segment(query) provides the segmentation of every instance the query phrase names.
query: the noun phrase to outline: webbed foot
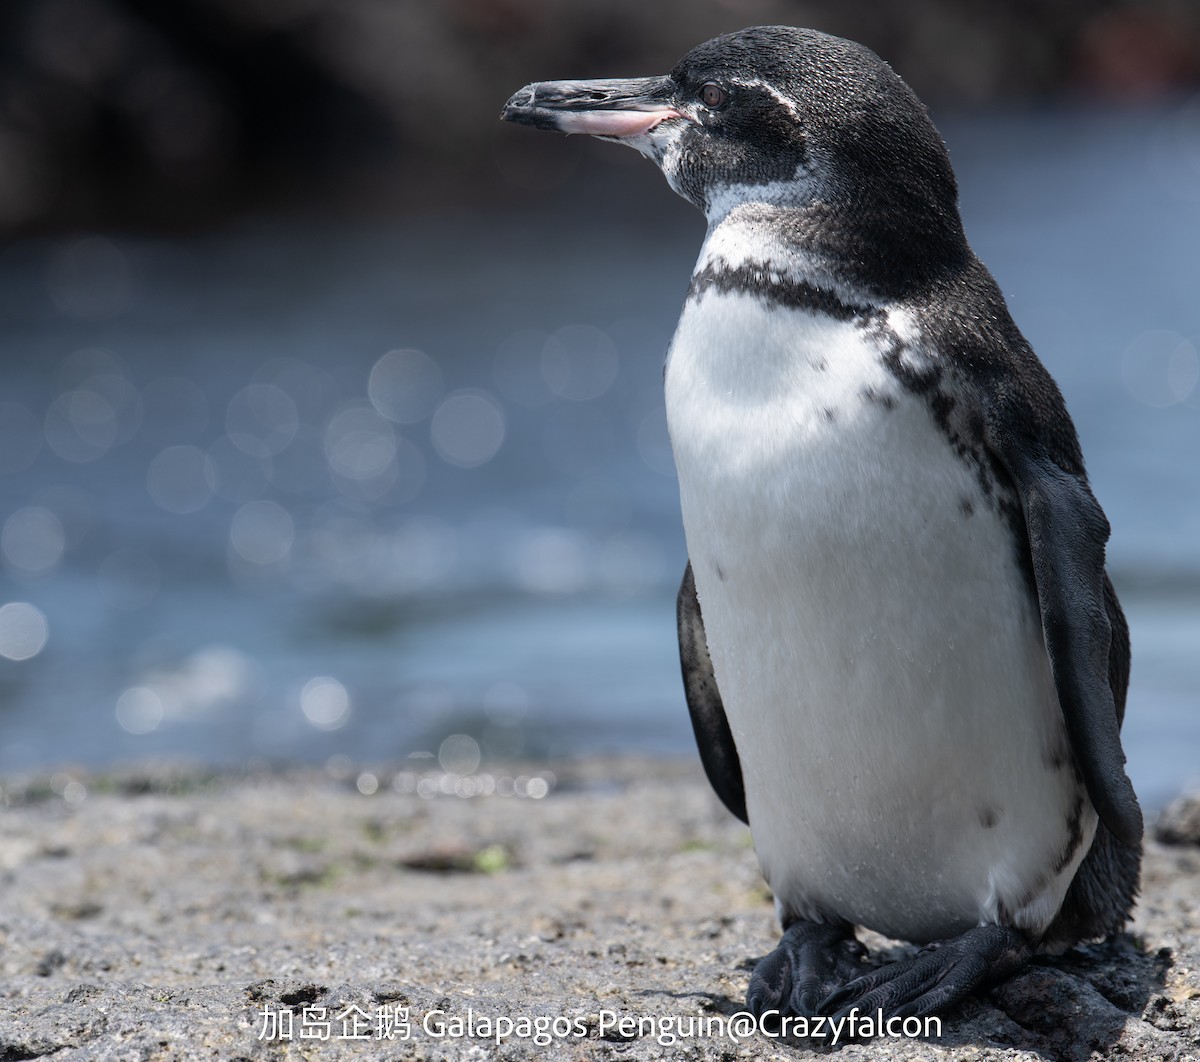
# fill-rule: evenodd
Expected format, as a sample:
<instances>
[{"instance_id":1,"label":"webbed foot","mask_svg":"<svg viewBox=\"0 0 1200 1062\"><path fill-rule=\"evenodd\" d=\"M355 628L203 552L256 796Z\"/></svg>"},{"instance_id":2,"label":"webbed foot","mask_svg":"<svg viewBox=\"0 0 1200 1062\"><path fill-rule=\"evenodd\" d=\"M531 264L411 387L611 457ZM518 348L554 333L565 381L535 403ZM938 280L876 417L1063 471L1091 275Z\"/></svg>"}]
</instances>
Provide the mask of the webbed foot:
<instances>
[{"instance_id":1,"label":"webbed foot","mask_svg":"<svg viewBox=\"0 0 1200 1062\"><path fill-rule=\"evenodd\" d=\"M971 928L960 936L930 945L911 959L891 963L861 976L828 995L819 1005L820 1012L836 1019L848 1016L853 1009L867 1015L882 1010L885 1017L925 1016L960 1001L973 992L1004 980L1027 962L1034 950L1029 938L1019 930L996 925Z\"/></svg>"},{"instance_id":2,"label":"webbed foot","mask_svg":"<svg viewBox=\"0 0 1200 1062\"><path fill-rule=\"evenodd\" d=\"M777 947L757 964L752 974L747 994L747 1008L758 1017L776 1010L782 1016L812 1017L816 1015L819 1004L838 988L862 973L866 948L853 936L853 927L845 923L823 924L807 921L796 921L785 931Z\"/></svg>"}]
</instances>

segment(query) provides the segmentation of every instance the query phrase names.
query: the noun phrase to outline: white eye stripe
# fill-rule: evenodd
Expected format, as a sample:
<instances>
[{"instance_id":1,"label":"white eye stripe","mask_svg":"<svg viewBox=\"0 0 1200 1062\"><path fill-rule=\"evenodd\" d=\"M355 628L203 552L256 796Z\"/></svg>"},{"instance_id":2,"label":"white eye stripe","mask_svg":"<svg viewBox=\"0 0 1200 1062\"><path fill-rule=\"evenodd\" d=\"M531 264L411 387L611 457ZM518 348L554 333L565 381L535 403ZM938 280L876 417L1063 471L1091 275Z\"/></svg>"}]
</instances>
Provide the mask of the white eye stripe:
<instances>
[{"instance_id":1,"label":"white eye stripe","mask_svg":"<svg viewBox=\"0 0 1200 1062\"><path fill-rule=\"evenodd\" d=\"M801 118L799 110L795 102L780 92L776 87L765 81L758 79L751 80L731 78L730 83L743 88L757 88L766 92L781 106L788 111L795 120L799 122Z\"/></svg>"}]
</instances>

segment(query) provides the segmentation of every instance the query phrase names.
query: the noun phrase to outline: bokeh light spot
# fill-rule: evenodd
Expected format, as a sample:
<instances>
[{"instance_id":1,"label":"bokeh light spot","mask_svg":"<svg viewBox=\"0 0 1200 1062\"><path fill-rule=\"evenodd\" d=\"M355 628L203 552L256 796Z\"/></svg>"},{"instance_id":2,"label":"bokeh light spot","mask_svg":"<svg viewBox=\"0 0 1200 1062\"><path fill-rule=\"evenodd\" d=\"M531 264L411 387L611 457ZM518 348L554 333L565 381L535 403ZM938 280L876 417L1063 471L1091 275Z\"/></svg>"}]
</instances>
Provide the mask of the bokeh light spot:
<instances>
[{"instance_id":1,"label":"bokeh light spot","mask_svg":"<svg viewBox=\"0 0 1200 1062\"><path fill-rule=\"evenodd\" d=\"M10 602L0 607L0 656L15 661L23 661L38 655L47 644L49 633L46 617L36 606L26 602Z\"/></svg>"},{"instance_id":2,"label":"bokeh light spot","mask_svg":"<svg viewBox=\"0 0 1200 1062\"><path fill-rule=\"evenodd\" d=\"M391 423L370 406L352 405L341 410L331 418L325 433L325 454L336 485L344 493L355 498L377 500L388 494L398 502L410 500L420 492L426 477L425 457L414 444L396 435Z\"/></svg>"},{"instance_id":3,"label":"bokeh light spot","mask_svg":"<svg viewBox=\"0 0 1200 1062\"><path fill-rule=\"evenodd\" d=\"M107 398L93 390L77 389L62 393L53 401L47 411L44 428L46 443L60 458L76 463L87 463L104 456L117 441L118 427L116 412Z\"/></svg>"},{"instance_id":4,"label":"bokeh light spot","mask_svg":"<svg viewBox=\"0 0 1200 1062\"><path fill-rule=\"evenodd\" d=\"M230 532L230 542L237 554L253 564L264 565L277 563L286 558L292 547L295 532L293 519L286 509L277 503L266 498L244 504L234 515Z\"/></svg>"},{"instance_id":5,"label":"bokeh light spot","mask_svg":"<svg viewBox=\"0 0 1200 1062\"><path fill-rule=\"evenodd\" d=\"M235 700L249 696L253 672L251 660L238 650L228 646L212 645L195 652L174 667L156 669L143 676L139 684L153 690L162 701L164 717L200 718Z\"/></svg>"},{"instance_id":6,"label":"bokeh light spot","mask_svg":"<svg viewBox=\"0 0 1200 1062\"><path fill-rule=\"evenodd\" d=\"M193 445L176 445L164 449L151 460L147 475L147 489L153 501L164 510L178 514L192 513L202 508L210 501L218 477L210 457Z\"/></svg>"},{"instance_id":7,"label":"bokeh light spot","mask_svg":"<svg viewBox=\"0 0 1200 1062\"><path fill-rule=\"evenodd\" d=\"M238 391L229 402L226 413L226 433L231 442L245 453L258 457L264 454L272 457L282 452L293 441L299 426L299 417L296 405L292 399L282 388L270 383L252 383Z\"/></svg>"},{"instance_id":8,"label":"bokeh light spot","mask_svg":"<svg viewBox=\"0 0 1200 1062\"><path fill-rule=\"evenodd\" d=\"M332 417L326 429L325 443L326 455L332 470L339 475L351 480L363 481L376 478L385 473L395 457L396 449L395 435L390 423L372 408L364 406L351 406L340 411Z\"/></svg>"},{"instance_id":9,"label":"bokeh light spot","mask_svg":"<svg viewBox=\"0 0 1200 1062\"><path fill-rule=\"evenodd\" d=\"M116 720L123 730L135 735L147 734L158 728L164 717L164 708L161 696L151 688L138 686L126 689L117 700L115 711Z\"/></svg>"},{"instance_id":10,"label":"bokeh light spot","mask_svg":"<svg viewBox=\"0 0 1200 1062\"><path fill-rule=\"evenodd\" d=\"M25 575L38 575L48 572L58 564L64 553L66 541L63 525L55 514L44 508L31 506L16 511L6 520L0 533L0 548L6 565Z\"/></svg>"},{"instance_id":11,"label":"bokeh light spot","mask_svg":"<svg viewBox=\"0 0 1200 1062\"><path fill-rule=\"evenodd\" d=\"M389 351L376 362L369 375L368 392L371 403L378 412L391 421L403 424L417 423L427 418L442 395L444 388L442 372L436 362L422 351L411 349Z\"/></svg>"},{"instance_id":12,"label":"bokeh light spot","mask_svg":"<svg viewBox=\"0 0 1200 1062\"><path fill-rule=\"evenodd\" d=\"M300 694L300 705L304 715L311 725L322 730L332 731L343 726L349 718L351 704L348 692L338 680L325 676L320 676L307 681Z\"/></svg>"},{"instance_id":13,"label":"bokeh light spot","mask_svg":"<svg viewBox=\"0 0 1200 1062\"><path fill-rule=\"evenodd\" d=\"M506 428L503 410L493 397L483 391L466 391L453 394L439 405L432 418L431 429L432 442L439 455L448 463L462 467L474 467L490 461L499 450L504 440Z\"/></svg>"},{"instance_id":14,"label":"bokeh light spot","mask_svg":"<svg viewBox=\"0 0 1200 1062\"><path fill-rule=\"evenodd\" d=\"M438 760L443 770L450 774L462 776L469 775L475 772L481 763L481 753L479 745L474 738L466 734L451 734L441 742L438 752Z\"/></svg>"}]
</instances>

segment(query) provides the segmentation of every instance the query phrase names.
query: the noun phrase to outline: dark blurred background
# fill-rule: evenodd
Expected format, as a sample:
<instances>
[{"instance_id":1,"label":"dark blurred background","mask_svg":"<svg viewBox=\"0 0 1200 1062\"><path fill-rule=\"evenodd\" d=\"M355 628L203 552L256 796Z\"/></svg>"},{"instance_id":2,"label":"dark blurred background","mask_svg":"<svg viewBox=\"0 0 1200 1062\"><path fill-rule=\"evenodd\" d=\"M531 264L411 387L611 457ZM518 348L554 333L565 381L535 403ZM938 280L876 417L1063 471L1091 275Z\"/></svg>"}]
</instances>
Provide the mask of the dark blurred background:
<instances>
[{"instance_id":1,"label":"dark blurred background","mask_svg":"<svg viewBox=\"0 0 1200 1062\"><path fill-rule=\"evenodd\" d=\"M59 765L60 789L79 797L68 767L163 755L237 764L253 758L318 760L341 772L412 755L418 768L473 778L493 758L612 751L688 754L690 735L674 658L672 596L685 559L661 398L661 364L704 224L633 151L501 125L496 116L509 94L531 79L664 73L695 42L745 25L783 21L856 38L883 54L931 106L958 170L968 236L1002 283L1018 322L1061 383L1082 434L1094 484L1113 521L1112 568L1134 625L1135 669L1127 739L1135 781L1154 805L1193 779L1200 756L1200 464L1200 6L1191 1L893 2L448 0L439 4L350 0L6 0L0 15L0 771Z\"/></svg>"},{"instance_id":2,"label":"dark blurred background","mask_svg":"<svg viewBox=\"0 0 1200 1062\"><path fill-rule=\"evenodd\" d=\"M810 25L861 41L888 58L929 104L960 107L1059 98L1128 104L1165 99L1194 87L1200 74L1200 6L1188 0L1044 0L999 4L978 0L794 3L766 0L641 3L630 0L446 0L442 3L360 0L7 0L0 10L0 223L10 231L104 225L138 228L200 228L241 210L336 209L371 216L503 199L510 187L554 181L536 162L554 149L509 140L495 125L500 102L535 74L595 76L617 71L665 72L690 44L743 25L775 22ZM570 168L569 156L555 155L558 171Z\"/></svg>"}]
</instances>

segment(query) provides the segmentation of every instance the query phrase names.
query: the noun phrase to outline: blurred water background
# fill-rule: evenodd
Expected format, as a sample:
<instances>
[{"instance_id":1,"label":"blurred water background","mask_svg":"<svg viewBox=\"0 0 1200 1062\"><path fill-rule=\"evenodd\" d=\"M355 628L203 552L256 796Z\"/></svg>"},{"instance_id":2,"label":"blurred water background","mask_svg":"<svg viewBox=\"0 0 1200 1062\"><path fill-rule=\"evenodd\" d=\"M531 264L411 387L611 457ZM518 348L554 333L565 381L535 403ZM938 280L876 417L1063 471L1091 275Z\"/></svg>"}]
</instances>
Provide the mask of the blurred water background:
<instances>
[{"instance_id":1,"label":"blurred water background","mask_svg":"<svg viewBox=\"0 0 1200 1062\"><path fill-rule=\"evenodd\" d=\"M368 48L363 5L259 3L235 20L223 3L181 4L171 25L153 4L58 0L10 7L0 79L0 220L7 228L0 265L0 771L169 757L232 765L254 759L357 763L427 756L462 774L490 758L620 752L692 754L674 641L673 596L686 559L661 398L662 360L703 232L703 220L630 150L499 126L494 115L509 92L535 77L650 73L712 33L766 20L810 24L866 39L928 96L957 168L968 235L1003 287L1018 323L1060 384L1081 434L1093 485L1114 526L1109 565L1133 627L1134 669L1125 737L1133 780L1151 807L1200 779L1200 101L1200 23L1188 7L1106 5L1033 29L1010 20L986 32L933 3L903 34L876 4L835 17L818 5L701 3L687 33L622 4L573 29L540 4L397 6ZM341 26L338 54L377 70L384 42L425 59L375 93L303 47L309 32Z\"/></svg>"}]
</instances>

